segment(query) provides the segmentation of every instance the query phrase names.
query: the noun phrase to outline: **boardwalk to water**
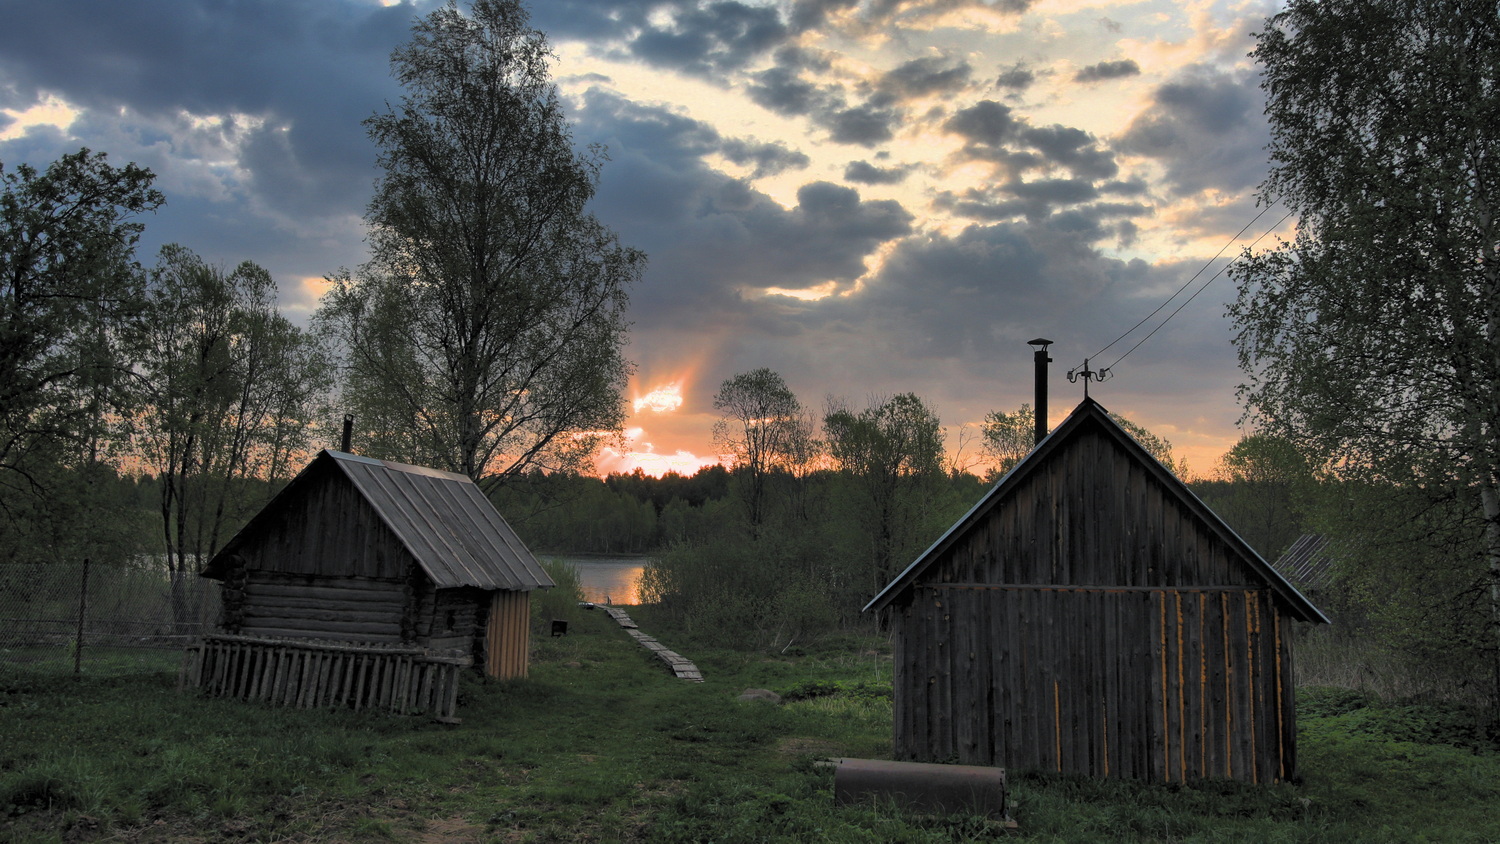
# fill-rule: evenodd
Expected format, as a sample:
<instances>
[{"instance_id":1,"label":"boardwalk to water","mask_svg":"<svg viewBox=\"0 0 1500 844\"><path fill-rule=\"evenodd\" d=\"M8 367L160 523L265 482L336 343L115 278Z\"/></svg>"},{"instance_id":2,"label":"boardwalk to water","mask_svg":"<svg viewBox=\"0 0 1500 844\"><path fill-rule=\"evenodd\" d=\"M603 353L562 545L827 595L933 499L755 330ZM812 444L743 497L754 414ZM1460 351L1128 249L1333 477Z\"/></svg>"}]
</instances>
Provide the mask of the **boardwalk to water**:
<instances>
[{"instance_id":1,"label":"boardwalk to water","mask_svg":"<svg viewBox=\"0 0 1500 844\"><path fill-rule=\"evenodd\" d=\"M625 631L669 666L678 678L696 682L703 682L702 674L691 661L668 649L654 638L642 632L624 610L618 607L599 607L610 615Z\"/></svg>"}]
</instances>

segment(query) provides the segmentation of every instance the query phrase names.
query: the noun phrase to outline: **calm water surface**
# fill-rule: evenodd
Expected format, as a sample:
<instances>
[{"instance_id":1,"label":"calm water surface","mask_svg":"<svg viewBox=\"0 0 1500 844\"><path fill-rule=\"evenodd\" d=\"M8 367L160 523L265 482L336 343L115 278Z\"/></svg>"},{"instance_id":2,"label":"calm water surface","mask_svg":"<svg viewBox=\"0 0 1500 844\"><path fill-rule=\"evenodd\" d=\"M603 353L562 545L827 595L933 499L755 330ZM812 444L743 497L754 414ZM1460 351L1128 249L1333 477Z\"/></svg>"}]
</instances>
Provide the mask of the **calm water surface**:
<instances>
[{"instance_id":1,"label":"calm water surface","mask_svg":"<svg viewBox=\"0 0 1500 844\"><path fill-rule=\"evenodd\" d=\"M639 578L649 558L638 556L620 556L616 557L598 556L579 557L560 555L544 555L572 564L578 572L584 598L597 603L630 604L639 603Z\"/></svg>"}]
</instances>

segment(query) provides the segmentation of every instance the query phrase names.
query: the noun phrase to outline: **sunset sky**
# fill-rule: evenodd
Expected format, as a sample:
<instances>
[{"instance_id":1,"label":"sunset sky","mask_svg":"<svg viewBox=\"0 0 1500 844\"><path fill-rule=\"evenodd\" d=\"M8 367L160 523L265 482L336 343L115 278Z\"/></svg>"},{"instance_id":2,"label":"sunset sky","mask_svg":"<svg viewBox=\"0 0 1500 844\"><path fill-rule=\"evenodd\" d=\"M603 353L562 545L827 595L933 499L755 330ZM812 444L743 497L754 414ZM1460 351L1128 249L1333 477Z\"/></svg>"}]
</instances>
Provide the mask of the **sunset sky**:
<instances>
[{"instance_id":1,"label":"sunset sky","mask_svg":"<svg viewBox=\"0 0 1500 844\"><path fill-rule=\"evenodd\" d=\"M692 470L711 457L712 393L730 375L764 366L780 372L804 404L820 410L831 395L863 407L867 399L914 391L937 409L955 449L961 428L1032 399L1032 337L1053 339L1052 419L1059 422L1083 394L1064 374L1129 329L1207 265L1189 293L1284 217L1273 207L1232 246L1233 237L1259 214L1253 191L1266 172L1263 100L1248 51L1275 3L1047 0L562 0L530 3L533 25L548 33L576 144L604 143L610 151L593 212L651 261L632 297L629 445L602 457L600 469ZM362 215L376 177L375 151L359 122L400 96L388 73L388 56L432 3L386 5L355 0L0 1L0 163L42 165L83 146L152 168L169 203L147 221L143 264L165 243L182 243L215 264L253 260L273 272L285 311L300 322L315 308L324 275L365 261ZM1097 400L1170 440L1196 473L1207 472L1239 435L1232 325L1222 314L1234 288L1222 275L1090 392ZM1093 362L1111 365L1183 300L1183 296Z\"/></svg>"}]
</instances>

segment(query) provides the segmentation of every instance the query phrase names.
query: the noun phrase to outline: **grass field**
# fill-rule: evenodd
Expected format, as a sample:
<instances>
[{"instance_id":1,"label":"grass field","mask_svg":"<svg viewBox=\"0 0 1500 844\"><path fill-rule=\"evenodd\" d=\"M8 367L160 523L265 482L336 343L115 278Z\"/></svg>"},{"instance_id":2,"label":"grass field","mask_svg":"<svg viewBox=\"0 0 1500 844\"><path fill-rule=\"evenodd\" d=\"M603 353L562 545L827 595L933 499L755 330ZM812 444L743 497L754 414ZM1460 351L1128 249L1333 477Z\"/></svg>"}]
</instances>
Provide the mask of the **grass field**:
<instances>
[{"instance_id":1,"label":"grass field","mask_svg":"<svg viewBox=\"0 0 1500 844\"><path fill-rule=\"evenodd\" d=\"M530 680L504 683L472 678L463 688L460 726L372 714L277 709L174 692L174 671L82 677L0 665L0 841L836 841L1107 841L1500 842L1500 752L1475 720L1458 712L1380 703L1341 689L1304 690L1301 707L1303 783L1256 788L1224 783L1171 787L1030 775L1010 778L1017 832L1007 833L977 817L912 818L889 806L835 808L831 774L813 763L828 756L888 757L890 750L889 656L878 642L848 638L789 656L693 649L643 610L631 612L645 629L696 662L707 678L701 685L679 681L601 613L585 614L564 638L538 640ZM776 705L735 700L746 687L769 688L801 698Z\"/></svg>"}]
</instances>

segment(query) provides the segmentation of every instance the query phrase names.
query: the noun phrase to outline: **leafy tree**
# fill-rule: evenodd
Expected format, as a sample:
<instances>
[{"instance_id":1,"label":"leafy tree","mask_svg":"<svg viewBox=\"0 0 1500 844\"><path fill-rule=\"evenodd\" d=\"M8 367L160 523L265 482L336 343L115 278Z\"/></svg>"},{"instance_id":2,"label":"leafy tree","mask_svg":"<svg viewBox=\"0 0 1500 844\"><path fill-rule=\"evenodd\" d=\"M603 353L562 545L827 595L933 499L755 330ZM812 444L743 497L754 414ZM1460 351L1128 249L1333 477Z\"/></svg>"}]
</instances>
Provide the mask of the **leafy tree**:
<instances>
[{"instance_id":1,"label":"leafy tree","mask_svg":"<svg viewBox=\"0 0 1500 844\"><path fill-rule=\"evenodd\" d=\"M1262 67L1272 132L1270 176L1261 188L1264 201L1282 203L1300 218L1296 239L1271 251L1243 256L1231 270L1240 290L1232 309L1242 367L1250 374L1243 398L1267 432L1290 438L1317 462L1328 462L1336 479L1419 490L1454 503L1463 520L1444 519L1449 539L1483 537L1450 547L1468 547L1466 588L1450 596L1449 606L1458 613L1475 586L1487 593L1488 641L1471 644L1488 652L1500 688L1500 351L1500 131L1500 6L1480 0L1295 0L1269 20L1253 54ZM1388 521L1405 517L1384 511L1372 517Z\"/></svg>"},{"instance_id":2,"label":"leafy tree","mask_svg":"<svg viewBox=\"0 0 1500 844\"><path fill-rule=\"evenodd\" d=\"M994 477L1002 475L1028 454L1035 445L1035 418L1033 408L1028 404L1024 404L1015 412L992 411L986 415L983 425L984 452L994 462ZM1111 412L1109 416L1156 459L1177 475L1186 477L1188 469L1186 461L1175 457L1170 442L1118 413Z\"/></svg>"},{"instance_id":3,"label":"leafy tree","mask_svg":"<svg viewBox=\"0 0 1500 844\"><path fill-rule=\"evenodd\" d=\"M97 437L99 427L119 397L117 387L128 365L120 349L121 326L141 305L142 273L133 256L142 225L136 218L161 206L163 195L151 188L152 172L132 164L114 169L103 154L84 149L56 160L41 173L24 164L7 173L0 166L0 479L17 474L38 481L27 467L26 455L39 446L61 440L81 441Z\"/></svg>"},{"instance_id":4,"label":"leafy tree","mask_svg":"<svg viewBox=\"0 0 1500 844\"><path fill-rule=\"evenodd\" d=\"M986 415L982 424L983 452L993 463L992 475L997 478L1003 475L1030 452L1035 444L1035 414L1031 404L1023 404L1016 412L992 411Z\"/></svg>"},{"instance_id":5,"label":"leafy tree","mask_svg":"<svg viewBox=\"0 0 1500 844\"><path fill-rule=\"evenodd\" d=\"M344 401L375 435L361 435L361 449L431 463L491 483L534 467L577 468L586 465L601 432L617 431L625 416L620 392L632 367L622 356L628 286L640 276L645 260L585 210L606 157L601 147L575 153L555 86L549 79L547 44L516 0L476 0L466 15L450 2L415 23L411 40L392 54L392 73L406 91L399 106L366 121L383 173L366 215L373 257L357 274L339 273L320 310L320 319L344 344L347 361Z\"/></svg>"},{"instance_id":6,"label":"leafy tree","mask_svg":"<svg viewBox=\"0 0 1500 844\"><path fill-rule=\"evenodd\" d=\"M142 328L143 346L138 368L143 393L137 440L142 458L159 478L162 537L179 621L183 621L182 584L226 540L225 529L247 516L248 479L264 480L272 486L289 475L295 458L308 448L308 431L326 387L328 368L318 343L276 311L275 284L267 271L248 261L229 272L210 266L182 246L165 246L151 275L149 302Z\"/></svg>"},{"instance_id":7,"label":"leafy tree","mask_svg":"<svg viewBox=\"0 0 1500 844\"><path fill-rule=\"evenodd\" d=\"M1173 455L1171 442L1117 413L1110 412L1110 417L1118 424L1154 458L1169 470L1181 478L1187 478L1189 469L1186 460Z\"/></svg>"},{"instance_id":8,"label":"leafy tree","mask_svg":"<svg viewBox=\"0 0 1500 844\"><path fill-rule=\"evenodd\" d=\"M758 530L766 518L767 481L775 470L787 468L800 460L805 460L810 449L811 432L806 422L803 406L779 374L766 367L733 376L722 383L714 399L714 406L722 415L713 428L713 443L733 457L736 471L744 478L743 497L752 531Z\"/></svg>"},{"instance_id":9,"label":"leafy tree","mask_svg":"<svg viewBox=\"0 0 1500 844\"><path fill-rule=\"evenodd\" d=\"M1221 458L1213 479L1195 484L1195 491L1253 547L1269 560L1274 560L1298 538L1307 526L1305 510L1315 484L1313 468L1293 443L1286 439L1262 433L1252 433L1244 436Z\"/></svg>"},{"instance_id":10,"label":"leafy tree","mask_svg":"<svg viewBox=\"0 0 1500 844\"><path fill-rule=\"evenodd\" d=\"M873 594L893 577L897 563L905 561L923 541L935 493L946 477L943 467L943 434L939 418L919 396L905 392L885 400L875 400L857 413L840 401L831 401L823 423L830 456L836 465L854 481L860 503L858 510L870 536L872 563L868 586Z\"/></svg>"}]
</instances>

